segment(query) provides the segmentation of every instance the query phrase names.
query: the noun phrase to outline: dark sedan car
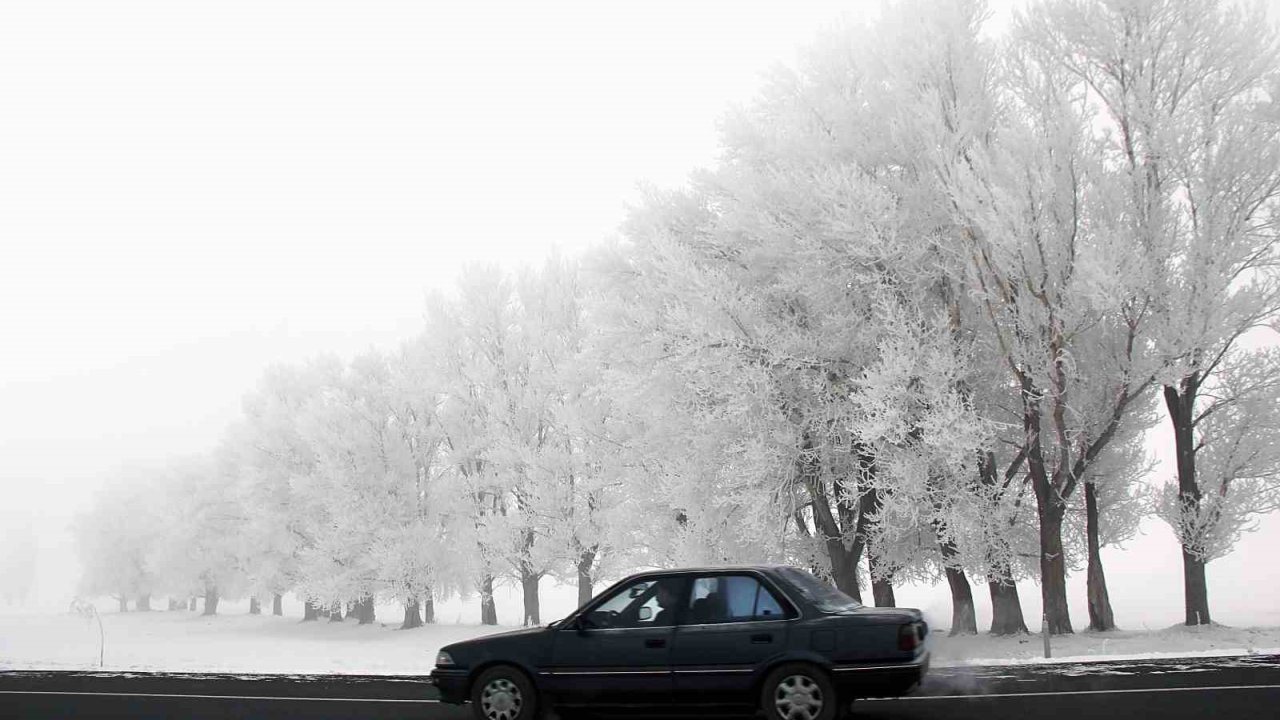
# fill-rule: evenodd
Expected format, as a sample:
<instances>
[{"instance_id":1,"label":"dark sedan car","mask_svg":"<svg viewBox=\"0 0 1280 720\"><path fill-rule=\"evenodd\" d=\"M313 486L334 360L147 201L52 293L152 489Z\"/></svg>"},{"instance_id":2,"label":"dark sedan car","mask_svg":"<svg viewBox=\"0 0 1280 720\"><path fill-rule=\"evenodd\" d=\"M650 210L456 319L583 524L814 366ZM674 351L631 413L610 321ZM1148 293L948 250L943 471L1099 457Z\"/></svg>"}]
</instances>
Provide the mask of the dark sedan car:
<instances>
[{"instance_id":1,"label":"dark sedan car","mask_svg":"<svg viewBox=\"0 0 1280 720\"><path fill-rule=\"evenodd\" d=\"M855 698L897 696L912 690L927 670L928 656L923 641L928 629L917 609L865 607L806 571L781 565L644 572L622 580L564 619L548 626L483 637L442 647L431 676L445 703L471 702L479 720L533 720L544 707L762 709L768 718L779 720L831 720Z\"/></svg>"}]
</instances>

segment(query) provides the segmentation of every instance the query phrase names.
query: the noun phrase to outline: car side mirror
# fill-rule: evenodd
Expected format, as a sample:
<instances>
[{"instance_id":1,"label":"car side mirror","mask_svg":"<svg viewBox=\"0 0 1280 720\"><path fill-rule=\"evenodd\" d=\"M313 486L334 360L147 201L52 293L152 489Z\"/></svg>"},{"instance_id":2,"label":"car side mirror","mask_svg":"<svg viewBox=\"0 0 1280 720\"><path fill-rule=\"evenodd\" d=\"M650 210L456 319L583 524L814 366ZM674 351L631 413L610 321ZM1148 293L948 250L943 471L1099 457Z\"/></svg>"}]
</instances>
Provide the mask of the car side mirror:
<instances>
[{"instance_id":1,"label":"car side mirror","mask_svg":"<svg viewBox=\"0 0 1280 720\"><path fill-rule=\"evenodd\" d=\"M647 621L652 619L653 615L652 608L645 606L638 609L638 616L639 620L643 621Z\"/></svg>"},{"instance_id":2,"label":"car side mirror","mask_svg":"<svg viewBox=\"0 0 1280 720\"><path fill-rule=\"evenodd\" d=\"M570 626L578 635L586 635L590 624L585 615L580 615L575 618Z\"/></svg>"}]
</instances>

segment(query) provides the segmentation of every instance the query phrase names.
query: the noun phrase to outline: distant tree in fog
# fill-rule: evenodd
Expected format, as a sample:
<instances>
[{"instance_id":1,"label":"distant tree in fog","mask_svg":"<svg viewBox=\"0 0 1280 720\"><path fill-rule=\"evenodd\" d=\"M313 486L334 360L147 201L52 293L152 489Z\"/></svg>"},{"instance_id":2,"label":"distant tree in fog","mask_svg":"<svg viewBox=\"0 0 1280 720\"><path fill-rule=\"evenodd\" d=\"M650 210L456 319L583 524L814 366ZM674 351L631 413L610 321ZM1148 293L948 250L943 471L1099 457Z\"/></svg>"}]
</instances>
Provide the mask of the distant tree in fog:
<instances>
[{"instance_id":1,"label":"distant tree in fog","mask_svg":"<svg viewBox=\"0 0 1280 720\"><path fill-rule=\"evenodd\" d=\"M238 468L225 454L213 453L209 456L195 456L173 460L156 491L163 500L163 531L155 544L157 573L165 589L175 596L203 596L202 614L215 616L221 599L237 599L247 595L248 583L243 560L246 529L251 512L236 489L235 479Z\"/></svg>"},{"instance_id":2,"label":"distant tree in fog","mask_svg":"<svg viewBox=\"0 0 1280 720\"><path fill-rule=\"evenodd\" d=\"M79 593L86 596L108 595L116 599L121 612L127 611L129 601L133 600L138 610L149 609L150 595L164 585L163 569L157 553L160 545L169 539L168 510L162 493L164 469L139 469L123 472L105 484L95 495L89 508L75 519L72 528L83 573L79 585Z\"/></svg>"},{"instance_id":3,"label":"distant tree in fog","mask_svg":"<svg viewBox=\"0 0 1280 720\"><path fill-rule=\"evenodd\" d=\"M25 605L31 598L35 588L37 569L38 544L33 519L24 511L12 508L0 513L0 527L4 528L4 538L0 546L0 595L6 605Z\"/></svg>"}]
</instances>

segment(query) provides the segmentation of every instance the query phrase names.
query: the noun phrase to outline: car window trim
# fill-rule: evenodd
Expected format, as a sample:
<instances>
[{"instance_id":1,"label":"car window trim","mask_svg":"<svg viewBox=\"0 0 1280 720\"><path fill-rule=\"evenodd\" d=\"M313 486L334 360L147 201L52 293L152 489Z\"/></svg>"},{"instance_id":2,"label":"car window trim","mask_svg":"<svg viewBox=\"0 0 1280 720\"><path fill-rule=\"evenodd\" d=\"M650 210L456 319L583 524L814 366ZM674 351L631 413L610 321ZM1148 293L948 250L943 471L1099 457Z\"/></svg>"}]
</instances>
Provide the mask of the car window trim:
<instances>
[{"instance_id":1,"label":"car window trim","mask_svg":"<svg viewBox=\"0 0 1280 720\"><path fill-rule=\"evenodd\" d=\"M645 575L644 580L680 579L684 581L683 602L679 605L675 625L660 627L693 627L722 625L730 623L700 624L687 624L683 622L688 612L688 601L692 591L693 580L704 575L723 575L744 574L749 575L761 581L773 592L784 600L793 616L770 620L761 620L761 622L794 621L804 619L806 605L795 602L783 583L776 581L765 572L755 568L743 569L726 569L722 571L703 569L678 571ZM572 631L574 623L601 605L626 583L641 580L633 575L619 580L608 587L589 603L579 608L562 620L564 624L556 628L560 630ZM645 630L651 628L614 628L609 630L625 630L640 629ZM591 628L591 632L598 632L605 629Z\"/></svg>"}]
</instances>

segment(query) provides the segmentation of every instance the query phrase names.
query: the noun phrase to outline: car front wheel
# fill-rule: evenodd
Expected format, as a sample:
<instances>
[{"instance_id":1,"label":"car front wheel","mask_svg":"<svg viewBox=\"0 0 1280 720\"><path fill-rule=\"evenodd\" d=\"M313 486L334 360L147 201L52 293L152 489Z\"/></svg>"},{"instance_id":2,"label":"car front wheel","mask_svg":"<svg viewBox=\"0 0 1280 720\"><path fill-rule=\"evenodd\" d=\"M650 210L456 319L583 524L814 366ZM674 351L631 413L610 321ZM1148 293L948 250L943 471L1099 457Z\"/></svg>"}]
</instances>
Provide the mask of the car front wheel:
<instances>
[{"instance_id":1,"label":"car front wheel","mask_svg":"<svg viewBox=\"0 0 1280 720\"><path fill-rule=\"evenodd\" d=\"M771 672L764 682L761 700L761 708L767 720L835 720L839 704L835 690L825 672L815 666L802 663L791 663L777 668Z\"/></svg>"},{"instance_id":2,"label":"car front wheel","mask_svg":"<svg viewBox=\"0 0 1280 720\"><path fill-rule=\"evenodd\" d=\"M534 720L537 716L537 694L532 684L522 671L510 666L495 666L482 673L472 687L471 699L474 717L478 720Z\"/></svg>"}]
</instances>

